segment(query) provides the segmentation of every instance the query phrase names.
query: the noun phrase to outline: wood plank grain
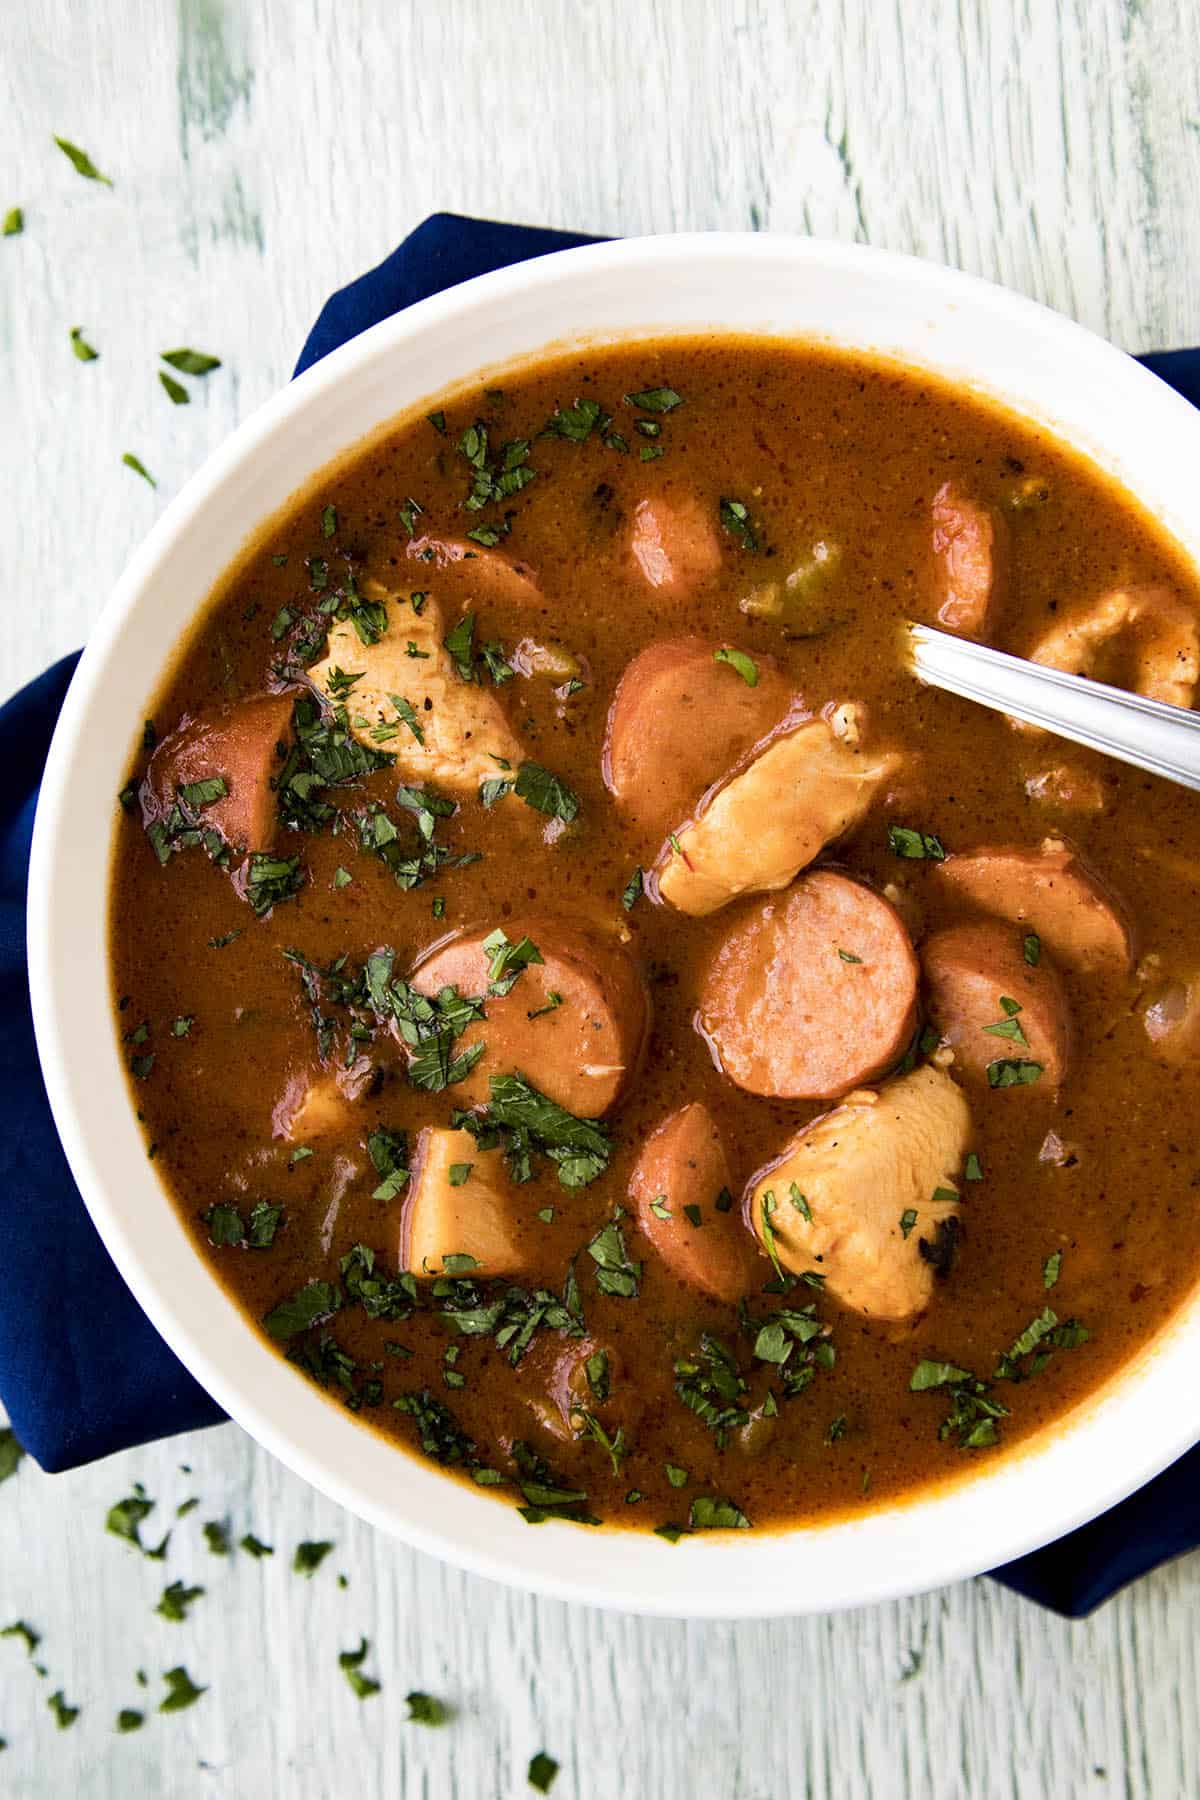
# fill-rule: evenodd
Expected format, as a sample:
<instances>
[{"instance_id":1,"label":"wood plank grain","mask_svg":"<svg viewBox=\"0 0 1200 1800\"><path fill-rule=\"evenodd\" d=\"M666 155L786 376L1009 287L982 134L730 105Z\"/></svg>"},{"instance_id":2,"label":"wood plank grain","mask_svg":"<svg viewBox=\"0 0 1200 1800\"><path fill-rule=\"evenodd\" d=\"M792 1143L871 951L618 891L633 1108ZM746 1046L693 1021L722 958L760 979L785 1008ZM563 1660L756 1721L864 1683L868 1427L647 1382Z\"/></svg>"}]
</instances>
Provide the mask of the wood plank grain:
<instances>
[{"instance_id":1,"label":"wood plank grain","mask_svg":"<svg viewBox=\"0 0 1200 1800\"><path fill-rule=\"evenodd\" d=\"M706 0L313 1L115 0L102 9L44 0L6 13L0 71L0 205L25 207L26 233L0 245L0 480L8 514L8 630L0 640L0 691L7 692L82 638L131 550L206 453L283 381L319 304L432 210L446 208L615 233L717 228L795 231L855 239L949 261L1029 292L1132 348L1200 341L1200 111L1194 8L1182 0L924 0ZM554 1800L776 1800L792 1795L876 1797L1189 1796L1200 1793L1199 1557L1158 1573L1084 1624L1067 1626L985 1582L833 1619L718 1625L643 1621L538 1601L465 1576L384 1539L324 1502L229 1426L51 1480L28 1465L0 1493L0 1612L44 1631L42 1681L15 1640L0 1640L3 1793L119 1800L164 1795L470 1799L526 1793L527 1758L543 1745L563 1763ZM166 1564L149 1561L103 1532L104 1510L140 1477L165 1515L193 1492L204 1504L173 1527ZM182 341L215 352L225 365L173 408L156 382L156 352ZM273 1559L210 1556L200 1527L222 1516L276 1544ZM208 1691L190 1712L158 1716L162 1671L182 1661ZM358 1703L336 1664L364 1633L383 1693ZM445 1696L457 1714L441 1732L404 1723L403 1694L413 1686ZM182 1626L154 1616L162 1585L178 1576L208 1589ZM80 180L50 142L55 131L85 145L115 186ZM311 1582L289 1570L303 1537L332 1537L338 1547ZM70 1731L57 1733L45 1699L58 1686L84 1710ZM146 1707L142 1732L113 1734L117 1707ZM66 334L79 323L102 354L77 363ZM153 491L120 463L128 448L158 477Z\"/></svg>"}]
</instances>

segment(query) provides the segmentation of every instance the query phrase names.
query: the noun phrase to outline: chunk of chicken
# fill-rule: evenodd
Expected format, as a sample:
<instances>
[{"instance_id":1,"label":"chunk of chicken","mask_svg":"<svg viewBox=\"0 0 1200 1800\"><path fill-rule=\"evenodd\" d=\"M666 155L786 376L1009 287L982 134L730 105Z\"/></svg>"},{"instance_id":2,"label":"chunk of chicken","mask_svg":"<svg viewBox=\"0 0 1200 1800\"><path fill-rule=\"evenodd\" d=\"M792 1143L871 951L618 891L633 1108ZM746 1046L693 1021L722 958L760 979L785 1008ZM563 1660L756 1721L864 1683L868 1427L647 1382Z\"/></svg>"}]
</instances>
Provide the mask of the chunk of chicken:
<instances>
[{"instance_id":1,"label":"chunk of chicken","mask_svg":"<svg viewBox=\"0 0 1200 1800\"><path fill-rule=\"evenodd\" d=\"M1026 653L1032 661L1071 673L1093 676L1123 685L1122 677L1129 674L1133 690L1146 697L1189 709L1193 707L1200 673L1200 633L1194 608L1167 586L1148 584L1111 590L1086 607L1076 609L1052 625ZM1013 720L1018 729L1036 732L1042 729Z\"/></svg>"},{"instance_id":2,"label":"chunk of chicken","mask_svg":"<svg viewBox=\"0 0 1200 1800\"><path fill-rule=\"evenodd\" d=\"M402 1220L402 1266L418 1277L434 1278L448 1272L482 1278L517 1275L526 1268L527 1257L522 1252L523 1223L518 1198L499 1151L481 1151L473 1135L463 1130L426 1127L418 1137ZM472 1262L454 1263L446 1270L446 1259L470 1257Z\"/></svg>"},{"instance_id":3,"label":"chunk of chicken","mask_svg":"<svg viewBox=\"0 0 1200 1800\"><path fill-rule=\"evenodd\" d=\"M742 895L783 889L829 844L863 820L881 786L899 765L896 756L859 749L854 709L842 708L836 716L814 718L774 737L747 765L705 799L693 820L680 826L662 851L653 872L659 896L690 917L710 914Z\"/></svg>"},{"instance_id":4,"label":"chunk of chicken","mask_svg":"<svg viewBox=\"0 0 1200 1800\"><path fill-rule=\"evenodd\" d=\"M761 1283L767 1271L755 1242L730 1200L731 1175L719 1129L705 1105L693 1102L667 1118L646 1141L630 1179L629 1192L641 1231L670 1270L683 1282L732 1305Z\"/></svg>"},{"instance_id":5,"label":"chunk of chicken","mask_svg":"<svg viewBox=\"0 0 1200 1800\"><path fill-rule=\"evenodd\" d=\"M716 507L691 494L675 496L663 494L641 500L634 509L628 545L631 562L650 588L670 600L685 600L709 583L721 567L721 545L716 522Z\"/></svg>"},{"instance_id":6,"label":"chunk of chicken","mask_svg":"<svg viewBox=\"0 0 1200 1800\"><path fill-rule=\"evenodd\" d=\"M949 632L979 641L988 641L1007 571L1009 535L1008 523L996 509L972 499L955 483L947 480L938 491L932 503L934 577L933 598L938 624Z\"/></svg>"},{"instance_id":7,"label":"chunk of chicken","mask_svg":"<svg viewBox=\"0 0 1200 1800\"><path fill-rule=\"evenodd\" d=\"M445 626L441 609L434 595L427 596L418 615L405 597L389 593L374 582L365 582L364 596L387 604L388 626L376 643L363 645L350 619L332 625L325 658L308 671L315 688L331 703L345 705L350 731L362 744L394 754L400 779L460 794L474 793L507 766L516 768L525 755L494 693L477 683L462 681L444 644ZM357 677L346 693L346 677Z\"/></svg>"},{"instance_id":8,"label":"chunk of chicken","mask_svg":"<svg viewBox=\"0 0 1200 1800\"><path fill-rule=\"evenodd\" d=\"M167 816L178 795L186 805L188 785L219 776L228 788L225 796L193 808L202 826L212 826L232 847L259 851L270 849L277 830L277 802L271 782L282 766L280 748L290 739L294 693L260 696L235 703L217 713L189 720L162 740L151 759L140 795L145 824Z\"/></svg>"},{"instance_id":9,"label":"chunk of chicken","mask_svg":"<svg viewBox=\"0 0 1200 1800\"><path fill-rule=\"evenodd\" d=\"M608 716L603 759L604 779L622 812L655 849L674 825L694 811L704 793L784 719L797 695L772 658L752 658L753 684L746 681L729 660L717 660L723 648L720 640L688 637L656 640L633 659L622 676Z\"/></svg>"},{"instance_id":10,"label":"chunk of chicken","mask_svg":"<svg viewBox=\"0 0 1200 1800\"><path fill-rule=\"evenodd\" d=\"M946 1238L954 1232L959 1207L958 1176L968 1150L972 1122L966 1100L955 1082L939 1068L927 1064L877 1090L863 1090L799 1131L776 1160L753 1177L748 1190L751 1221L764 1245L789 1271L821 1273L828 1292L849 1308L875 1319L904 1321L929 1306L936 1264L944 1266Z\"/></svg>"},{"instance_id":11,"label":"chunk of chicken","mask_svg":"<svg viewBox=\"0 0 1200 1800\"><path fill-rule=\"evenodd\" d=\"M939 884L968 899L987 911L1024 927L1044 943L1059 961L1085 971L1128 968L1132 958L1132 933L1119 904L1096 874L1059 838L1047 838L1039 848L1010 846L955 853L934 867Z\"/></svg>"}]
</instances>

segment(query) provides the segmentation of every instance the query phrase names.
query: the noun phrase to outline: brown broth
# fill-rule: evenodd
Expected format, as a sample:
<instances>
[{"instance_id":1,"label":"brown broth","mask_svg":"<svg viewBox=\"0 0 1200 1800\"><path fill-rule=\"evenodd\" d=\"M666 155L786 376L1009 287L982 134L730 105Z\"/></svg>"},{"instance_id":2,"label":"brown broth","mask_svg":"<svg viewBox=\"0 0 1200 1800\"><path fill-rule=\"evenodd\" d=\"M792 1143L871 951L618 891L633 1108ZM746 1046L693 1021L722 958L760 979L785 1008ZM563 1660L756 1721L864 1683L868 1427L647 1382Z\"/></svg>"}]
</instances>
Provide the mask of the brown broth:
<instances>
[{"instance_id":1,"label":"brown broth","mask_svg":"<svg viewBox=\"0 0 1200 1800\"><path fill-rule=\"evenodd\" d=\"M446 1122L455 1093L423 1094L406 1084L393 1049L382 1087L304 1161L272 1133L272 1110L294 1071L315 1068L313 1034L288 946L321 963L392 944L399 968L448 931L540 908L617 920L628 875L654 851L627 830L604 787L600 755L609 700L628 661L654 638L697 633L780 659L814 709L848 698L866 703L874 736L910 756L895 797L837 849L836 860L878 886L900 883L932 928L966 913L936 895L927 867L889 853L886 823L918 824L955 850L993 842L1031 845L1061 829L1115 890L1166 970L1200 968L1196 802L1182 789L1013 732L1003 719L917 685L901 667L901 623L926 615L930 500L951 475L1002 506L1026 476L1043 481L1049 498L1010 513L1015 551L998 643L1024 650L1057 606L1129 580L1168 582L1195 603L1196 576L1139 506L1051 436L931 378L820 349L721 337L578 353L516 373L502 394L447 403L444 438L423 418L408 420L296 496L230 569L153 705L160 739L184 717L266 689L280 649L269 628L280 606L311 607L305 558L327 558L335 582L347 564L410 592L399 509L416 495L428 532L461 535L470 473L456 442L477 414L491 421L493 440L530 436L537 479L514 500L509 551L534 567L545 597L541 617L482 603L479 641L547 633L587 658L588 689L558 711L548 683L515 681L498 691L534 755L580 794L580 824L552 847L511 808L464 803L440 833L451 848L484 850L484 860L404 893L350 833L297 839L309 876L300 894L260 921L199 849L157 864L135 814L120 821L110 897L113 981L123 1033L147 1019L155 1065L133 1092L165 1186L214 1275L253 1321L314 1276L337 1281L339 1258L360 1241L397 1272L402 1200L374 1201L367 1131ZM378 1364L384 1399L361 1418L411 1448L414 1428L389 1402L426 1386L475 1442L482 1462L511 1475L510 1441L529 1440L598 1517L644 1528L683 1518L696 1494L730 1495L757 1527L810 1520L900 1498L1005 1454L1092 1394L1153 1337L1192 1288L1200 1258L1200 1065L1165 1066L1149 1056L1133 979L1069 978L1076 1060L1058 1102L1032 1088L972 1097L974 1141L986 1178L966 1188L958 1263L914 1327L875 1325L819 1296L838 1360L780 1410L757 1453L715 1437L674 1394L673 1364L708 1330L736 1349L756 1402L766 1382L733 1310L681 1286L625 1220L630 1255L645 1263L638 1300L598 1296L586 1255L578 1264L589 1331L611 1349L612 1412L633 1446L618 1474L597 1442L549 1436L536 1419L560 1340L546 1331L514 1369L487 1338L461 1339L461 1389L443 1383L448 1331L427 1314L388 1324L347 1305L327 1327L362 1368ZM728 1083L692 1026L698 975L728 918L690 920L643 899L627 920L654 999L653 1035L639 1080L612 1116L615 1151L605 1177L569 1192L545 1166L526 1190L530 1285L561 1290L570 1262L621 1202L637 1148L660 1119L689 1100L704 1099L720 1124L739 1185L823 1106L757 1100ZM693 602L658 603L619 555L622 523L639 497L661 493L743 498L772 554L751 554L726 534L720 579ZM908 1391L919 1358L951 1359L981 1376L1046 1303L1091 1333L1030 1380L992 1390L1009 1409L999 1448L968 1452L937 1436L947 1397ZM792 565L818 537L844 547L825 594L831 630L798 642L736 608L749 586ZM212 1246L202 1215L216 1202L283 1204L286 1222L268 1251ZM1060 761L1102 776L1106 804L1098 815L1058 815L1026 795L1027 776ZM613 411L630 452L536 436L547 417L586 394ZM685 397L654 441L639 437L621 396L669 383ZM1050 1129L1075 1149L1070 1168L1038 1161ZM1061 1249L1061 1279L1046 1293L1042 1262ZM365 785L386 802L397 784L385 771ZM322 536L321 508L336 505L337 534ZM669 1484L667 1462L689 1471L685 1487ZM188 1036L170 1035L177 1016L194 1017Z\"/></svg>"}]
</instances>

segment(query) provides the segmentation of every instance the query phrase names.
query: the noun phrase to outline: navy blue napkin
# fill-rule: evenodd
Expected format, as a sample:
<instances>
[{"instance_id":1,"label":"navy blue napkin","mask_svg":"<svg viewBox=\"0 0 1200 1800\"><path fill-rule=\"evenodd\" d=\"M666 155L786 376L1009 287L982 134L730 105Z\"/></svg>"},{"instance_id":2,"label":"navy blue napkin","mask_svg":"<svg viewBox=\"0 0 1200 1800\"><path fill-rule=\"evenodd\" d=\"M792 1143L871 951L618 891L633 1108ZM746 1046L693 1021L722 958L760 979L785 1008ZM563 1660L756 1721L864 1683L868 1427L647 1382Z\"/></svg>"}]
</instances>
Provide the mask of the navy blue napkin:
<instances>
[{"instance_id":1,"label":"navy blue napkin","mask_svg":"<svg viewBox=\"0 0 1200 1800\"><path fill-rule=\"evenodd\" d=\"M0 764L8 774L0 794L0 1038L0 1393L19 1438L45 1470L61 1471L140 1443L218 1421L224 1416L163 1343L136 1304L106 1253L74 1186L55 1133L36 1059L26 977L24 901L30 839L40 776L58 712L77 660L67 656L0 709ZM1200 1543L1200 1447L1122 1504L1059 1542L994 1572L1004 1584L1068 1616L1082 1616L1130 1580ZM428 219L382 263L330 298L312 329L296 368L298 374L358 333L422 298L492 269L597 240L582 236L439 214ZM1151 369L1200 406L1200 351L1177 351L1142 358Z\"/></svg>"}]
</instances>

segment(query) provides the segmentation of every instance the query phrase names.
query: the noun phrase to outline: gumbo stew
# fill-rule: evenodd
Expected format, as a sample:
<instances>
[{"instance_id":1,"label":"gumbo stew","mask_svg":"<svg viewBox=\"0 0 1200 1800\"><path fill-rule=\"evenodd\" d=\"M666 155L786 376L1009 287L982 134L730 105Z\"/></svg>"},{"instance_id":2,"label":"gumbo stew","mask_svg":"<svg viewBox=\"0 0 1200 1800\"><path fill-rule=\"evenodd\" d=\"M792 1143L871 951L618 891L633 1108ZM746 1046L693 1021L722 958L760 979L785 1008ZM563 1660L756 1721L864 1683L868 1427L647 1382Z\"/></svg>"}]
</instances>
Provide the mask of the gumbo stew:
<instances>
[{"instance_id":1,"label":"gumbo stew","mask_svg":"<svg viewBox=\"0 0 1200 1800\"><path fill-rule=\"evenodd\" d=\"M547 360L397 424L321 475L237 558L157 696L122 801L110 906L117 1023L150 1153L209 1267L250 1319L308 1377L378 1430L522 1508L525 1515L680 1532L811 1520L902 1497L1007 1453L1084 1401L1151 1340L1194 1283L1200 1258L1200 849L1190 795L916 684L905 664L903 622L912 617L1190 707L1200 663L1196 577L1139 506L1052 437L926 375L822 348L721 336L644 342Z\"/></svg>"}]
</instances>

